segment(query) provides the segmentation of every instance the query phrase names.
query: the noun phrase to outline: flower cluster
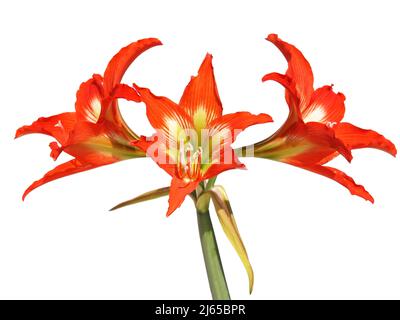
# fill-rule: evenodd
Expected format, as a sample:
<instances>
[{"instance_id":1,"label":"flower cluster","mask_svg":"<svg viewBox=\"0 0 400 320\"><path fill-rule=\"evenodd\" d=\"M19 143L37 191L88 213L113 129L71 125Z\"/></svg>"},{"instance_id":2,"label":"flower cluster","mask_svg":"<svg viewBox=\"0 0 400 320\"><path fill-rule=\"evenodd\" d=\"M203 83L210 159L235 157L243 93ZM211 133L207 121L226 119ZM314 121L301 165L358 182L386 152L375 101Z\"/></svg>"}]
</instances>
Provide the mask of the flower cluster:
<instances>
[{"instance_id":1,"label":"flower cluster","mask_svg":"<svg viewBox=\"0 0 400 320\"><path fill-rule=\"evenodd\" d=\"M62 151L68 153L73 159L57 166L27 188L22 198L39 186L59 178L123 160L147 156L155 161L172 178L170 187L155 190L123 203L114 208L169 195L168 215L172 214L189 194L194 199L198 212L206 212L212 199L224 230L241 258L248 273L251 291L253 280L253 273L233 216L226 193L221 186L214 186L216 177L224 171L244 167L238 157L253 156L283 162L330 178L344 186L353 194L373 202L373 198L362 186L355 183L353 179L337 169L327 166L327 162L340 155L351 162L353 148L377 148L395 156L396 148L390 141L375 131L362 129L343 121L345 110L345 96L341 93L335 93L330 85L314 89L313 73L309 63L297 48L274 35L270 34L267 39L279 49L287 60L288 68L285 74L270 73L262 77L263 81L274 80L285 88L285 98L289 108L288 118L274 134L255 144L235 149L231 147L238 134L250 126L271 122L272 118L265 113L256 115L246 111L224 114L214 75L211 55L207 53L196 76L192 77L178 103L162 96L155 95L148 89L135 84L129 85L121 83L125 71L140 54L150 48L162 44L158 39L150 38L137 41L121 49L110 61L103 75L95 74L78 88L76 98L75 111L38 119L30 125L19 128L15 137L33 133L43 133L57 140L50 143L51 156L55 161ZM146 108L146 115L155 132L151 137L140 136L129 127L122 117L118 105L118 99L125 99L136 103L143 102Z\"/></svg>"}]
</instances>

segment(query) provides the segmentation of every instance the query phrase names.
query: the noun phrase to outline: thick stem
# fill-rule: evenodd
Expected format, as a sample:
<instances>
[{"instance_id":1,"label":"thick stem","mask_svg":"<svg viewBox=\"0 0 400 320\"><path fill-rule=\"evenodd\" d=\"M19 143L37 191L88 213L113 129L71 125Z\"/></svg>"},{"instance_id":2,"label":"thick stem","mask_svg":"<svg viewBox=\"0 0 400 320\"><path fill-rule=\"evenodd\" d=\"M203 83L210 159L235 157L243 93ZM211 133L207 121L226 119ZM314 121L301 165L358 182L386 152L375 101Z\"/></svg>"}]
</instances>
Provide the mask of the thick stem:
<instances>
[{"instance_id":1,"label":"thick stem","mask_svg":"<svg viewBox=\"0 0 400 320\"><path fill-rule=\"evenodd\" d=\"M213 300L230 300L230 297L224 273L214 232L209 212L208 208L197 208L197 215L199 231L203 254L207 272L211 292Z\"/></svg>"}]
</instances>

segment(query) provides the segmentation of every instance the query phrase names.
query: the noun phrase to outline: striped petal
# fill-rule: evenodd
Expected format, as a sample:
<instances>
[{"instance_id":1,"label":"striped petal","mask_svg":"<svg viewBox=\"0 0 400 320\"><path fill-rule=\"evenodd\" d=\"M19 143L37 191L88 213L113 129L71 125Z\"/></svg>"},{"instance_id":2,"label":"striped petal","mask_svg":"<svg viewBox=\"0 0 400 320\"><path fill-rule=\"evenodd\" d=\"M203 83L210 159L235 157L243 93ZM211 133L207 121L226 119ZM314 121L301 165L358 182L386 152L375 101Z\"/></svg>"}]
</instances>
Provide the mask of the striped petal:
<instances>
[{"instance_id":1,"label":"striped petal","mask_svg":"<svg viewBox=\"0 0 400 320\"><path fill-rule=\"evenodd\" d=\"M343 118L345 111L345 104L344 106L345 96L341 93L336 93L332 91L332 86L325 86L316 90L313 94L309 105L302 109L302 117L305 122L318 122L328 124L332 124L340 122Z\"/></svg>"},{"instance_id":2,"label":"striped petal","mask_svg":"<svg viewBox=\"0 0 400 320\"><path fill-rule=\"evenodd\" d=\"M369 193L362 185L358 185L354 180L343 172L335 168L319 165L306 165L302 163L298 162L287 162L293 165L304 169L324 176L333 180L337 182L349 190L352 195L358 196L374 204L374 199Z\"/></svg>"},{"instance_id":3,"label":"striped petal","mask_svg":"<svg viewBox=\"0 0 400 320\"><path fill-rule=\"evenodd\" d=\"M209 123L210 123L222 115L222 106L215 81L212 63L212 55L207 54L202 64L199 69L197 77L193 77L185 89L179 104L193 120L194 126L199 131L207 127Z\"/></svg>"},{"instance_id":4,"label":"striped petal","mask_svg":"<svg viewBox=\"0 0 400 320\"><path fill-rule=\"evenodd\" d=\"M116 85L120 83L127 69L137 57L145 51L155 46L162 45L161 41L155 38L148 38L134 42L123 48L111 59L104 73L104 90L106 95L111 95Z\"/></svg>"},{"instance_id":5,"label":"striped petal","mask_svg":"<svg viewBox=\"0 0 400 320\"><path fill-rule=\"evenodd\" d=\"M77 97L75 105L76 112L76 116L78 121L85 121L93 123L97 123L101 113L102 109L102 105L104 97L103 86L103 78L99 75L94 75L91 79L81 84L76 96Z\"/></svg>"},{"instance_id":6,"label":"striped petal","mask_svg":"<svg viewBox=\"0 0 400 320\"><path fill-rule=\"evenodd\" d=\"M16 131L15 138L18 138L25 135L30 134L36 133L45 134L54 137L60 144L64 144L67 142L68 138L76 123L76 116L74 112L69 112L47 117L42 117L37 120L30 125L22 126Z\"/></svg>"},{"instance_id":7,"label":"striped petal","mask_svg":"<svg viewBox=\"0 0 400 320\"><path fill-rule=\"evenodd\" d=\"M285 57L288 63L288 67L286 75L293 80L295 89L300 103L299 107L302 111L308 104L314 91L313 86L313 75L312 70L310 65L301 52L294 46L288 43L283 41L275 34L270 34L267 38L267 40L274 44L282 53ZM290 94L287 93L286 97L289 98Z\"/></svg>"},{"instance_id":8,"label":"striped petal","mask_svg":"<svg viewBox=\"0 0 400 320\"><path fill-rule=\"evenodd\" d=\"M336 137L342 141L349 149L370 148L378 149L386 152L396 157L397 151L395 145L391 141L387 139L382 135L372 130L368 130L357 127L349 123L339 123L333 127L335 132Z\"/></svg>"},{"instance_id":9,"label":"striped petal","mask_svg":"<svg viewBox=\"0 0 400 320\"><path fill-rule=\"evenodd\" d=\"M352 159L351 151L347 148L341 140L336 138L335 133L333 129L321 123L315 122L305 123L300 123L296 124L291 127L283 134L267 142L255 146L254 153L255 157L261 157L279 161L298 161L302 163L313 164L323 163L331 159L338 154L342 155L350 162Z\"/></svg>"},{"instance_id":10,"label":"striped petal","mask_svg":"<svg viewBox=\"0 0 400 320\"><path fill-rule=\"evenodd\" d=\"M150 123L155 130L161 134L157 137L160 139L164 139L172 145L170 146L177 146L182 138L186 138L187 134L187 131L193 128L193 124L192 120L185 111L182 110L177 104L165 97L156 96L148 89L139 87L135 84L134 87L138 92L142 100L146 105L146 111L147 117Z\"/></svg>"},{"instance_id":11,"label":"striped petal","mask_svg":"<svg viewBox=\"0 0 400 320\"><path fill-rule=\"evenodd\" d=\"M181 206L187 195L188 195L196 189L200 181L185 181L174 176L171 181L170 191L169 196L169 206L167 212L167 217L171 215L175 210Z\"/></svg>"},{"instance_id":12,"label":"striped petal","mask_svg":"<svg viewBox=\"0 0 400 320\"><path fill-rule=\"evenodd\" d=\"M37 188L47 183L66 176L85 171L98 167L99 165L96 166L88 163L83 163L76 159L72 159L74 160L69 161L58 166L48 172L40 179L31 184L26 190L23 195L22 199L24 200L27 195L32 191ZM103 163L104 165L109 163Z\"/></svg>"}]
</instances>

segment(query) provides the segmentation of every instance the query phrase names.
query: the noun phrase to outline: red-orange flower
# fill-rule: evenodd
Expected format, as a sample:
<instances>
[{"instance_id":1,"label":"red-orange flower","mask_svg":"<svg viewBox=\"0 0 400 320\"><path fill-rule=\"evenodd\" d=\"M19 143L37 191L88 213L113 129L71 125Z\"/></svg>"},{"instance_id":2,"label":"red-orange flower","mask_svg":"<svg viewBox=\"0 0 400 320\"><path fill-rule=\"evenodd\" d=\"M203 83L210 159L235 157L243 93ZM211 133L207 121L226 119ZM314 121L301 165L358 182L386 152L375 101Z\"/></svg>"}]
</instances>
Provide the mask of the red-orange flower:
<instances>
[{"instance_id":1,"label":"red-orange flower","mask_svg":"<svg viewBox=\"0 0 400 320\"><path fill-rule=\"evenodd\" d=\"M341 93L334 93L331 86L324 86L314 90L313 85L313 73L308 62L296 47L279 39L277 35L271 34L267 39L275 45L284 55L288 63L288 69L285 75L277 73L271 73L264 76L262 81L273 80L278 82L286 88L285 94L289 109L289 114L288 118L281 128L272 136L254 145L254 155L258 157L267 158L287 163L323 175L336 181L346 187L352 193L372 202L375 200L361 185L356 184L354 180L338 169L323 165L340 154L350 162L352 158L351 150L359 148L375 148L388 152L395 157L397 151L393 143L375 131L362 129L342 121L345 111L345 96Z\"/></svg>"},{"instance_id":2,"label":"red-orange flower","mask_svg":"<svg viewBox=\"0 0 400 320\"><path fill-rule=\"evenodd\" d=\"M239 112L231 114L222 115L222 107L214 77L211 54L207 54L200 68L196 77L192 77L184 92L178 105L167 98L156 96L147 89L133 85L146 105L147 116L151 124L157 131L156 135L151 138L144 137L133 143L149 154L172 178L167 216L181 205L185 197L197 188L201 182L211 178L226 170L245 167L239 161L230 145L235 139L239 132L252 125L273 121L271 117L265 114L254 115L248 112Z\"/></svg>"},{"instance_id":3,"label":"red-orange flower","mask_svg":"<svg viewBox=\"0 0 400 320\"><path fill-rule=\"evenodd\" d=\"M139 137L126 125L120 114L117 101L118 98L139 102L140 98L134 89L126 85L120 83L125 72L131 63L144 51L162 43L157 39L150 38L137 41L120 50L112 59L105 70L104 77L96 74L86 82L82 83L77 93L75 112L68 112L45 118L40 118L30 125L19 128L16 133L16 138L31 133L40 133L52 136L58 142L50 142L51 156L55 161L60 153L64 151L75 158L56 167L45 174L43 178L31 184L25 192L23 198L34 189L46 183L65 176L84 171L126 159L145 156L144 152L129 143Z\"/></svg>"}]
</instances>

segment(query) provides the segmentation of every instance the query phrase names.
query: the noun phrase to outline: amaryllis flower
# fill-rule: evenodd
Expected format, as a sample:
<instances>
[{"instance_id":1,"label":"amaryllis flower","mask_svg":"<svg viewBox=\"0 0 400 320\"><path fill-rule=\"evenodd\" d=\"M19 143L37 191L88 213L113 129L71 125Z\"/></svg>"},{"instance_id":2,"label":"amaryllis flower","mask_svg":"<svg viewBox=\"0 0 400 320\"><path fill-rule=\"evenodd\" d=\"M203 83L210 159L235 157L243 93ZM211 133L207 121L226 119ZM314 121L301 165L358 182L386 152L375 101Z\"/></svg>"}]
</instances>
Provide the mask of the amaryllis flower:
<instances>
[{"instance_id":1,"label":"amaryllis flower","mask_svg":"<svg viewBox=\"0 0 400 320\"><path fill-rule=\"evenodd\" d=\"M313 85L313 73L308 62L296 47L279 39L277 35L271 34L267 39L275 45L284 55L288 63L288 69L285 75L277 73L271 73L264 76L262 81L273 80L278 82L286 88L285 93L287 103L289 107L289 115L286 121L280 129L270 137L254 145L254 156L283 162L320 174L336 181L344 186L353 194L373 202L373 198L362 186L355 183L353 179L338 169L323 165L338 155L344 156L350 162L352 158L351 150L359 148L375 148L385 151L394 156L396 155L396 149L393 143L375 131L362 129L346 122L341 122L345 112L345 96L341 93L336 93L332 90L332 86L324 86L314 90Z\"/></svg>"},{"instance_id":2,"label":"amaryllis flower","mask_svg":"<svg viewBox=\"0 0 400 320\"><path fill-rule=\"evenodd\" d=\"M31 184L25 192L23 198L34 189L50 181L69 175L127 159L146 156L144 152L130 143L139 137L129 128L120 115L117 99L122 98L133 101L139 102L140 98L134 89L126 85L120 83L125 72L132 62L144 51L162 43L157 39L149 38L132 43L118 52L108 64L103 77L97 74L87 81L82 83L77 93L75 112L69 112L39 119L30 125L19 128L16 133L16 137L34 133L40 133L52 136L56 141L50 143L51 156L55 161L62 151L71 155L75 158L60 165L45 174L43 178Z\"/></svg>"},{"instance_id":3,"label":"amaryllis flower","mask_svg":"<svg viewBox=\"0 0 400 320\"><path fill-rule=\"evenodd\" d=\"M16 137L32 133L40 133L52 136L56 141L50 143L52 157L55 161L62 151L71 155L75 158L62 164L45 174L43 178L35 182L25 191L23 198L35 188L58 178L130 158L149 156L172 177L170 186L147 192L116 206L111 210L169 195L168 217L180 206L188 194L195 203L201 245L211 292L214 299L231 299L228 288L209 211L211 201L224 232L239 256L247 272L251 293L254 281L254 273L236 223L227 193L223 186L215 185L216 177L226 170L245 167L237 158L239 151L247 151L247 147L234 151L231 146L240 132L252 125L272 122L271 116L264 114L254 115L248 112L239 112L224 115L214 76L211 54L207 54L196 77L192 77L178 104L165 97L154 95L149 89L121 84L122 75L139 54L152 47L161 44L158 39L144 39L123 48L109 63L103 77L96 74L81 85L77 93L75 111L39 119L29 126L24 126L17 130ZM334 93L331 86L324 86L314 91L312 71L307 61L295 47L282 41L274 34L267 38L280 49L288 61L289 67L285 75L276 73L267 74L262 80L275 80L286 88L286 99L290 110L288 118L281 128L270 137L252 146L255 156L281 161L329 177L347 187L350 192L373 202L373 198L365 189L339 170L323 165L338 155L344 156L350 162L352 158L351 150L356 148L373 147L395 155L397 150L393 144L375 131L362 129L341 121L344 114L344 94ZM144 102L148 120L157 133L150 137L139 136L130 129L121 117L117 102L119 98L137 102Z\"/></svg>"},{"instance_id":4,"label":"amaryllis flower","mask_svg":"<svg viewBox=\"0 0 400 320\"><path fill-rule=\"evenodd\" d=\"M245 167L239 161L230 145L235 139L238 133L250 126L272 121L271 117L265 114L254 115L248 112L239 112L231 114L222 115L223 110L214 77L211 54L207 54L200 68L196 77L192 77L184 92L179 104L177 104L165 97L155 96L150 90L134 85L146 107L147 116L151 125L155 128L157 133L151 138L143 137L132 144L139 147L155 160L159 166L167 172L172 178L169 196L169 207L167 212L168 216L181 205L186 196L196 189L202 181L212 178L224 171L231 169Z\"/></svg>"}]
</instances>

